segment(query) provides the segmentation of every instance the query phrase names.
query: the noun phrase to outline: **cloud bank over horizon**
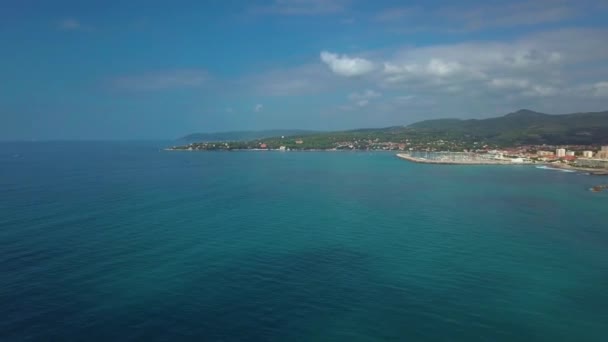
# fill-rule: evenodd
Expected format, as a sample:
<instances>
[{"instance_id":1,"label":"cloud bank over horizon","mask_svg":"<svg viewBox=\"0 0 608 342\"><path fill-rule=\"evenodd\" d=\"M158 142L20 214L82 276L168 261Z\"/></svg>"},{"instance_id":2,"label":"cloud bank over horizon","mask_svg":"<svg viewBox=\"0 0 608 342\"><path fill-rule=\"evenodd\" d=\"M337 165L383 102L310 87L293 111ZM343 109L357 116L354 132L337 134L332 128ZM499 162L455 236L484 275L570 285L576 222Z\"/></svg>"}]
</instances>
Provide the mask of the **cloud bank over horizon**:
<instances>
[{"instance_id":1,"label":"cloud bank over horizon","mask_svg":"<svg viewBox=\"0 0 608 342\"><path fill-rule=\"evenodd\" d=\"M71 11L61 0L55 8L45 4L30 8L12 0L0 13L12 33L0 31L4 49L12 51L0 68L8 81L1 84L0 109L9 119L0 132L5 139L83 138L150 138L179 136L189 132L276 128L337 129L399 125L440 117L480 118L501 115L523 108L552 113L608 110L608 26L603 19L608 12L606 2L585 0L577 2L550 0L489 4L479 1L454 6L452 2L415 2L406 6L394 1L367 2L354 0L274 0L223 4L199 4L194 8L171 5L154 9L134 5L115 12L95 3Z\"/></svg>"}]
</instances>

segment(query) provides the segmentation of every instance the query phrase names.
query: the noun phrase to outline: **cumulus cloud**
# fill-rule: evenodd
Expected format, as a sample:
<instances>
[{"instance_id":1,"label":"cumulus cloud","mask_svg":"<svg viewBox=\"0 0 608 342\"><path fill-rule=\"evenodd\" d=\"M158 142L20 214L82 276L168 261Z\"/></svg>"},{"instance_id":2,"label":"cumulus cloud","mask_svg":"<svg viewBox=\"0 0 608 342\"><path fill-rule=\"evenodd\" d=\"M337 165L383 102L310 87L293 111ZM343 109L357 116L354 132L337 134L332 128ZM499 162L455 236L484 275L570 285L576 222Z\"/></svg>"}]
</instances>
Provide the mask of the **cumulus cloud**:
<instances>
[{"instance_id":1,"label":"cumulus cloud","mask_svg":"<svg viewBox=\"0 0 608 342\"><path fill-rule=\"evenodd\" d=\"M176 70L160 71L133 75L121 76L113 78L111 82L115 88L120 89L134 91L154 91L179 88L189 88L201 86L209 79L208 73L204 70L196 69L180 69Z\"/></svg>"},{"instance_id":2,"label":"cumulus cloud","mask_svg":"<svg viewBox=\"0 0 608 342\"><path fill-rule=\"evenodd\" d=\"M371 92L352 93L349 97L351 104L341 108L350 110L374 105L374 112L380 109L411 113L415 110L440 116L467 115L466 108L475 108L474 113L485 109L494 114L499 107L502 113L521 108L533 108L550 112L562 112L584 110L605 110L608 106L606 99L608 95L608 68L602 67L608 60L608 46L602 42L608 34L608 30L600 29L591 30L565 29L527 35L517 39L499 42L485 41L466 43L433 45L421 47L408 46L389 54L382 51L372 51L373 60L365 60L371 65L380 66L366 70L365 77L350 86L366 86L370 89L380 89L385 96L375 98ZM325 58L331 70L332 62L352 58L329 53ZM336 74L352 75L347 67Z\"/></svg>"},{"instance_id":3,"label":"cumulus cloud","mask_svg":"<svg viewBox=\"0 0 608 342\"><path fill-rule=\"evenodd\" d=\"M370 61L363 58L355 57L351 58L346 55L340 55L325 51L320 52L321 61L327 65L332 72L341 76L349 77L365 75L371 72L375 69L375 65Z\"/></svg>"},{"instance_id":4,"label":"cumulus cloud","mask_svg":"<svg viewBox=\"0 0 608 342\"><path fill-rule=\"evenodd\" d=\"M607 32L599 30L582 31L578 30L566 31L562 30L533 35L509 42L480 42L405 48L384 60L380 81L383 86L394 89L405 89L428 93L457 93L470 96L494 96L501 94L508 99L553 97L571 92L572 84L581 83L572 73L585 69L585 63L594 63L605 61L608 55L608 47L600 43Z\"/></svg>"},{"instance_id":5,"label":"cumulus cloud","mask_svg":"<svg viewBox=\"0 0 608 342\"><path fill-rule=\"evenodd\" d=\"M550 50L546 51L526 46L515 46L511 44L477 43L475 44L460 44L409 49L397 55L392 61L384 63L385 80L390 83L406 82L416 80L434 84L441 83L446 84L452 81L490 80L496 78L494 82L490 81L490 84L496 87L508 87L513 85L513 80L508 80L516 75L522 74L526 75L532 70L536 72L547 71L558 67L562 61L562 56L559 52Z\"/></svg>"},{"instance_id":6,"label":"cumulus cloud","mask_svg":"<svg viewBox=\"0 0 608 342\"><path fill-rule=\"evenodd\" d=\"M256 104L254 107L254 112L260 112L262 111L264 107L263 104Z\"/></svg>"},{"instance_id":7,"label":"cumulus cloud","mask_svg":"<svg viewBox=\"0 0 608 342\"><path fill-rule=\"evenodd\" d=\"M398 124L427 118L460 116L467 117L493 116L522 108L528 108L551 113L602 110L608 109L608 46L604 43L608 29L563 29L523 35L510 40L465 42L461 43L395 47L391 50L365 51L365 59L355 54L348 56L326 51L320 53L321 62L297 67L264 72L249 80L248 87L254 95L307 96L301 105L314 112L314 106L327 106L327 111L338 109L351 112L353 118L373 110L375 118ZM324 93L322 101L309 101L308 95Z\"/></svg>"}]
</instances>

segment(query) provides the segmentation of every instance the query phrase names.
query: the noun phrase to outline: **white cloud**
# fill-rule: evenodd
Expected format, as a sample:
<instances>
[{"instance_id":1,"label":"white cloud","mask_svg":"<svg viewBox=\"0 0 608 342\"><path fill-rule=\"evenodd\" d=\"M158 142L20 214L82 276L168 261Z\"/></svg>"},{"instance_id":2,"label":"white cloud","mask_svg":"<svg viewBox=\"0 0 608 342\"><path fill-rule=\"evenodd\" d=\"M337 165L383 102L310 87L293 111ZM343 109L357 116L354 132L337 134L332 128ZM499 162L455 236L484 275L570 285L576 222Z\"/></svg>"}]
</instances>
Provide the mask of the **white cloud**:
<instances>
[{"instance_id":1,"label":"white cloud","mask_svg":"<svg viewBox=\"0 0 608 342\"><path fill-rule=\"evenodd\" d=\"M449 81L463 81L497 79L492 85L498 87L505 86L503 78L507 79L519 74L526 75L530 72L545 72L552 69L557 70L564 59L561 53L550 50L546 51L530 47L525 43L513 44L483 43L444 45L419 48L409 48L399 53L388 62L384 63L385 80L390 83L408 82L414 80L418 80L427 83L445 83Z\"/></svg>"},{"instance_id":2,"label":"white cloud","mask_svg":"<svg viewBox=\"0 0 608 342\"><path fill-rule=\"evenodd\" d=\"M536 25L545 23L558 22L565 19L576 16L578 11L576 7L563 1L557 1L549 0L541 1L514 1L502 4L494 4L485 6L465 7L461 6L441 9L436 13L440 18L470 30L476 30L491 27L499 27L522 26Z\"/></svg>"},{"instance_id":3,"label":"white cloud","mask_svg":"<svg viewBox=\"0 0 608 342\"><path fill-rule=\"evenodd\" d=\"M527 34L515 39L498 41L481 41L396 48L376 51L365 50L364 54L345 55L324 51L320 54L321 62L297 67L273 70L258 74L245 80L247 89L255 96L291 96L303 111L320 111L324 107L329 113L337 108L352 112L349 118L360 117L365 119L372 110L375 118L383 118L396 124L434 117L477 117L498 115L522 108L529 108L550 113L603 110L608 109L608 46L604 43L608 30L600 29L589 30L569 29ZM322 98L313 97L322 92ZM339 101L346 95L344 104Z\"/></svg>"},{"instance_id":4,"label":"white cloud","mask_svg":"<svg viewBox=\"0 0 608 342\"><path fill-rule=\"evenodd\" d=\"M145 73L136 75L121 76L113 78L111 82L114 87L120 89L134 91L153 91L178 88L189 88L202 86L209 78L208 74L205 70L195 69L179 69L175 70Z\"/></svg>"},{"instance_id":5,"label":"white cloud","mask_svg":"<svg viewBox=\"0 0 608 342\"><path fill-rule=\"evenodd\" d=\"M509 1L493 1L486 4L481 4L477 1L466 3L460 2L456 5L446 2L447 5L420 7L399 7L379 10L376 14L371 16L372 20L385 26L385 28L394 33L409 34L425 31L430 31L454 34L468 33L474 31L529 27L550 24L554 25L569 20L576 19L580 20L587 16L600 17L607 14L608 7L603 0L580 0L576 1L562 0L537 0L533 1L521 0L513 0Z\"/></svg>"},{"instance_id":6,"label":"white cloud","mask_svg":"<svg viewBox=\"0 0 608 342\"><path fill-rule=\"evenodd\" d=\"M265 71L250 75L245 77L235 84L235 86L244 86L246 90L262 96L292 96L309 95L328 90L335 86L342 81L326 71L325 67L319 63L315 63L291 68L284 68Z\"/></svg>"},{"instance_id":7,"label":"white cloud","mask_svg":"<svg viewBox=\"0 0 608 342\"><path fill-rule=\"evenodd\" d=\"M342 78L347 83L343 89L351 89L355 86L380 89L385 96L371 100L364 97L362 92L349 95L350 104L339 108L349 110L373 106L375 112L381 108L394 111L394 115L417 112L443 116L470 115L474 113L497 114L520 108L533 108L551 113L556 112L604 110L608 107L608 68L604 67L608 61L608 46L604 43L608 30L602 29L587 30L575 29L565 29L525 35L518 39L503 41L483 41L453 44L444 44L419 47L407 46L389 55L384 51L367 51L375 59L366 60L369 64L382 66L367 71L364 78L356 79ZM349 57L330 54L325 57L330 68L340 60L351 60ZM349 68L343 67L342 74L350 75Z\"/></svg>"},{"instance_id":8,"label":"white cloud","mask_svg":"<svg viewBox=\"0 0 608 342\"><path fill-rule=\"evenodd\" d=\"M344 11L350 2L349 0L274 0L271 5L267 6L254 8L254 12L258 13L267 14L292 15L314 15L335 13Z\"/></svg>"},{"instance_id":9,"label":"white cloud","mask_svg":"<svg viewBox=\"0 0 608 342\"><path fill-rule=\"evenodd\" d=\"M544 85L533 85L523 92L522 94L526 96L539 97L553 96L558 94L559 90L553 87Z\"/></svg>"},{"instance_id":10,"label":"white cloud","mask_svg":"<svg viewBox=\"0 0 608 342\"><path fill-rule=\"evenodd\" d=\"M530 82L526 79L504 78L496 78L489 81L489 85L493 87L499 89L521 89L529 87Z\"/></svg>"},{"instance_id":11,"label":"white cloud","mask_svg":"<svg viewBox=\"0 0 608 342\"><path fill-rule=\"evenodd\" d=\"M320 54L321 61L327 65L335 73L339 75L348 77L359 76L369 73L375 69L375 65L371 62L363 58L356 57L352 58L345 55L340 56L340 55L332 53L323 50Z\"/></svg>"},{"instance_id":12,"label":"white cloud","mask_svg":"<svg viewBox=\"0 0 608 342\"><path fill-rule=\"evenodd\" d=\"M598 82L593 85L593 96L600 97L608 97L608 81L601 81L603 82Z\"/></svg>"},{"instance_id":13,"label":"white cloud","mask_svg":"<svg viewBox=\"0 0 608 342\"><path fill-rule=\"evenodd\" d=\"M82 27L81 23L77 20L72 18L68 18L63 20L58 23L58 27L59 29L68 31L71 30L78 30L82 29Z\"/></svg>"},{"instance_id":14,"label":"white cloud","mask_svg":"<svg viewBox=\"0 0 608 342\"><path fill-rule=\"evenodd\" d=\"M373 90L369 89L366 90L362 92L355 92L351 93L348 97L349 100L359 107L364 107L368 105L372 100L378 98L382 96L382 94Z\"/></svg>"},{"instance_id":15,"label":"white cloud","mask_svg":"<svg viewBox=\"0 0 608 342\"><path fill-rule=\"evenodd\" d=\"M254 112L256 112L257 113L262 111L264 107L263 104L256 104L254 107Z\"/></svg>"}]
</instances>

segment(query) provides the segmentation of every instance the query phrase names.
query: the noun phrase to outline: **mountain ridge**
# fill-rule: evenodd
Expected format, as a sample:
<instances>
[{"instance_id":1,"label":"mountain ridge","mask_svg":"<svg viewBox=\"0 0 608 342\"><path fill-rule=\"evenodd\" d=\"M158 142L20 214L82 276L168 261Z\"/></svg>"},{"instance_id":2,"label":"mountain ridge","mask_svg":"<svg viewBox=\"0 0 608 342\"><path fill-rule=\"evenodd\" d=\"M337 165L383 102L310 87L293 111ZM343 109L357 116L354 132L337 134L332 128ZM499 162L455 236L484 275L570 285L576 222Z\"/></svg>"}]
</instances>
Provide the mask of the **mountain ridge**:
<instances>
[{"instance_id":1,"label":"mountain ridge","mask_svg":"<svg viewBox=\"0 0 608 342\"><path fill-rule=\"evenodd\" d=\"M581 144L608 143L608 111L596 112L583 112L567 114L547 114L523 109L498 117L483 119L445 119L425 120L406 126L406 130L413 132L442 135L446 134L455 135L471 135L499 143L527 144L558 143Z\"/></svg>"},{"instance_id":2,"label":"mountain ridge","mask_svg":"<svg viewBox=\"0 0 608 342\"><path fill-rule=\"evenodd\" d=\"M433 145L433 141L448 141L457 142L462 146L475 146L475 141L498 146L535 145L585 145L608 144L608 111L564 114L547 114L526 109L522 109L502 116L482 119L468 119L446 118L420 121L406 126L392 126L381 128L363 128L339 131L323 132L300 130L241 131L203 134L192 134L183 138L186 143L199 142L248 142L252 147L267 143L274 145L285 145L289 141L293 141L304 137L305 146L293 146L297 148L330 148L338 144L350 141L407 142L415 142Z\"/></svg>"}]
</instances>

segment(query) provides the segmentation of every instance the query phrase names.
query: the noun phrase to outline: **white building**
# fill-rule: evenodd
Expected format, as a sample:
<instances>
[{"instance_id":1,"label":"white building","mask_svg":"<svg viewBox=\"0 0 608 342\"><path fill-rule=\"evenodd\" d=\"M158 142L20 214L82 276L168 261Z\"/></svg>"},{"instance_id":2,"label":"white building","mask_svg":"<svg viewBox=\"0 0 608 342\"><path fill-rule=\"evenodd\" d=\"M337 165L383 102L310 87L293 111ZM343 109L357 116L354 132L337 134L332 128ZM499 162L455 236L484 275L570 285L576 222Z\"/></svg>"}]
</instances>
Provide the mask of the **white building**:
<instances>
[{"instance_id":1,"label":"white building","mask_svg":"<svg viewBox=\"0 0 608 342\"><path fill-rule=\"evenodd\" d=\"M593 158L594 154L593 151L583 151L583 157L586 158Z\"/></svg>"},{"instance_id":2,"label":"white building","mask_svg":"<svg viewBox=\"0 0 608 342\"><path fill-rule=\"evenodd\" d=\"M573 151L566 151L566 156L575 156L575 152Z\"/></svg>"},{"instance_id":3,"label":"white building","mask_svg":"<svg viewBox=\"0 0 608 342\"><path fill-rule=\"evenodd\" d=\"M566 150L562 148L558 148L557 150L556 148L556 157L562 157L566 156Z\"/></svg>"},{"instance_id":4,"label":"white building","mask_svg":"<svg viewBox=\"0 0 608 342\"><path fill-rule=\"evenodd\" d=\"M608 146L602 146L600 151L598 152L597 153L595 157L599 159L608 159Z\"/></svg>"}]
</instances>

